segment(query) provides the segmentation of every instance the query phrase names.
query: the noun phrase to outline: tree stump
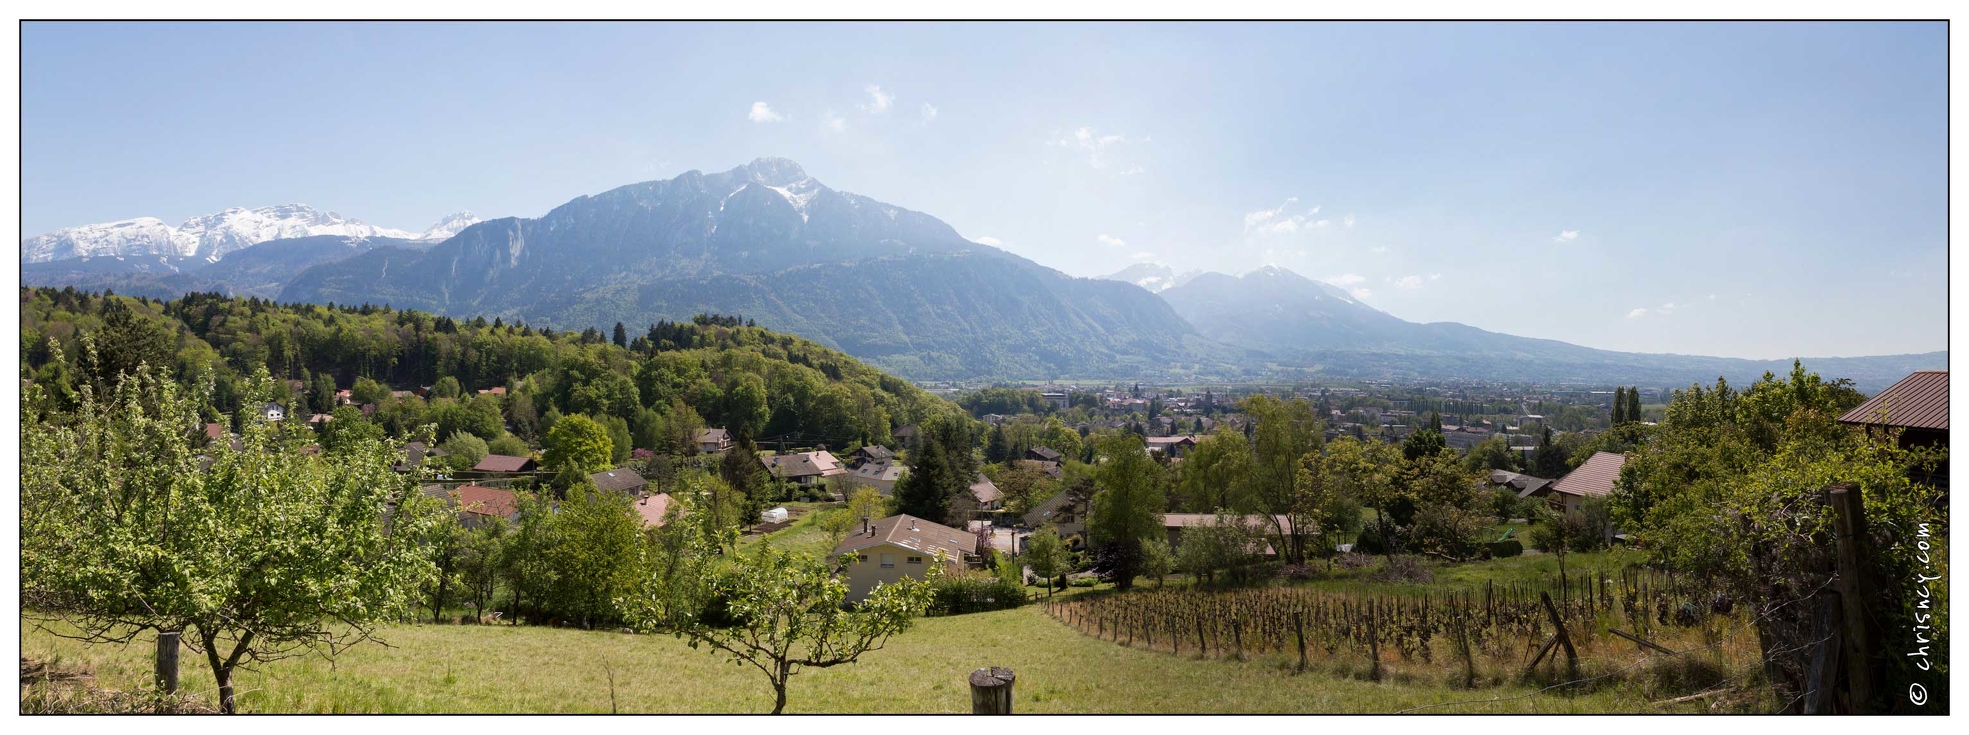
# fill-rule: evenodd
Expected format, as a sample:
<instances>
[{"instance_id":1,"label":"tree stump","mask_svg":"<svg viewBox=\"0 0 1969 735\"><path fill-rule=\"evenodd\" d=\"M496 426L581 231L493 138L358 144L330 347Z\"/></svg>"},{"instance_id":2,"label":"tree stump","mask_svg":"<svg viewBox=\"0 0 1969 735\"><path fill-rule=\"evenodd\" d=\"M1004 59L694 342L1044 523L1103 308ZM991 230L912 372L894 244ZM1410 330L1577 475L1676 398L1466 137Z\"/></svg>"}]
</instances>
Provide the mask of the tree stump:
<instances>
[{"instance_id":1,"label":"tree stump","mask_svg":"<svg viewBox=\"0 0 1969 735\"><path fill-rule=\"evenodd\" d=\"M973 714L1013 714L1012 699L1015 676L1011 669L1000 667L986 667L975 670L968 676L972 696Z\"/></svg>"}]
</instances>

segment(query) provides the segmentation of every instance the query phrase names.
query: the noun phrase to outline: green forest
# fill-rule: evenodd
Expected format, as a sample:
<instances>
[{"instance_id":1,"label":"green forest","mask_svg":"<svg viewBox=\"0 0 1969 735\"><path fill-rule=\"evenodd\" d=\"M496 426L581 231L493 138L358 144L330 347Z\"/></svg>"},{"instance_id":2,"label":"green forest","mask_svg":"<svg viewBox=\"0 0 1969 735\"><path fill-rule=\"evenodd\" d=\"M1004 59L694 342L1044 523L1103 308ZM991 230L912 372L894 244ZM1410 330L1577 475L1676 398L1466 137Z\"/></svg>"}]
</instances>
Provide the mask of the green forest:
<instances>
[{"instance_id":1,"label":"green forest","mask_svg":"<svg viewBox=\"0 0 1969 735\"><path fill-rule=\"evenodd\" d=\"M275 378L276 399L290 415L337 414L336 390L350 390L353 410L394 437L406 438L426 423L438 426L437 443L467 434L488 443L539 448L556 418L584 414L610 430L618 461L635 448L690 454L694 429L720 426L743 438L840 449L859 444L891 444L891 429L957 410L952 405L842 353L793 336L775 333L730 316L701 315L689 322L661 322L640 330L564 332L481 318L462 320L382 306L279 304L262 299L193 294L171 301L83 293L68 289L22 289L21 348L23 375L44 388L43 399L71 408L84 382L104 394L115 376L148 362L183 384L212 383L203 411L208 421L233 422L246 407L244 381L261 368Z\"/></svg>"}]
</instances>

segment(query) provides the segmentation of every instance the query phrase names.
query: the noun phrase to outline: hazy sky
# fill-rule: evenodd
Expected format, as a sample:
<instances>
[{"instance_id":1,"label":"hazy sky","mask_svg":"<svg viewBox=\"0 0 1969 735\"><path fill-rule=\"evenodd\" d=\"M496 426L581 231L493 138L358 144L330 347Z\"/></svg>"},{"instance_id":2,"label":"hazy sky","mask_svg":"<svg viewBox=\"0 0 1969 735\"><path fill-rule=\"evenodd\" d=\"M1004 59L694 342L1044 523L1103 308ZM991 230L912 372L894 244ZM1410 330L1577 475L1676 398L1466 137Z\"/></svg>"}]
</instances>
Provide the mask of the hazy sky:
<instances>
[{"instance_id":1,"label":"hazy sky","mask_svg":"<svg viewBox=\"0 0 1969 735\"><path fill-rule=\"evenodd\" d=\"M965 234L1077 276L1103 275L1140 260L1236 273L1272 263L1356 290L1368 303L1411 321L1446 321L1611 349L1767 358L1929 351L1946 348L1946 26L1881 24L465 24L26 25L23 30L23 236L78 224L153 215L172 223L227 207L302 202L389 227L420 230L450 211L534 217L576 196L695 169L719 172L767 154L793 158L825 184L935 215Z\"/></svg>"}]
</instances>

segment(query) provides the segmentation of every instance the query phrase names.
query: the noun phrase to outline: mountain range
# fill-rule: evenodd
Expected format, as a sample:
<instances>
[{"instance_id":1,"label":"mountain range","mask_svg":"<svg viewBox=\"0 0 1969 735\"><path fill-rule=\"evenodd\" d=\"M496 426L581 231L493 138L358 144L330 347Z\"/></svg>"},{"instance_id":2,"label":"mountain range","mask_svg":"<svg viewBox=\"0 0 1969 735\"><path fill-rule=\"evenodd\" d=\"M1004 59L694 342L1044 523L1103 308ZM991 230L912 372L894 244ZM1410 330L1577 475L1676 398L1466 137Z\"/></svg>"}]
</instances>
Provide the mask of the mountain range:
<instances>
[{"instance_id":1,"label":"mountain range","mask_svg":"<svg viewBox=\"0 0 1969 735\"><path fill-rule=\"evenodd\" d=\"M451 214L420 233L373 226L334 212L324 212L299 203L250 209L230 208L214 214L192 217L175 228L152 216L62 229L22 240L21 255L22 263L37 263L82 257L184 257L216 261L231 253L271 240L324 236L410 240L443 240L480 220L469 212Z\"/></svg>"},{"instance_id":2,"label":"mountain range","mask_svg":"<svg viewBox=\"0 0 1969 735\"><path fill-rule=\"evenodd\" d=\"M460 316L497 316L560 329L638 325L705 312L744 315L771 329L797 334L917 380L1008 378L1242 379L1314 376L1684 385L1724 375L1735 381L1790 366L1782 361L1623 353L1490 332L1455 323L1414 324L1372 308L1340 288L1273 267L1234 276L1139 264L1101 279L1074 278L1014 254L966 239L932 216L827 187L787 159L765 158L719 174L689 171L673 179L632 184L567 202L540 217L485 220L457 214L420 233L387 230L299 205L222 212L169 229L153 218L79 227L22 240L23 282L168 297L195 290L267 297L284 301L388 304ZM1881 387L1916 368L1946 367L1946 352L1919 355L1812 360L1813 368Z\"/></svg>"}]
</instances>

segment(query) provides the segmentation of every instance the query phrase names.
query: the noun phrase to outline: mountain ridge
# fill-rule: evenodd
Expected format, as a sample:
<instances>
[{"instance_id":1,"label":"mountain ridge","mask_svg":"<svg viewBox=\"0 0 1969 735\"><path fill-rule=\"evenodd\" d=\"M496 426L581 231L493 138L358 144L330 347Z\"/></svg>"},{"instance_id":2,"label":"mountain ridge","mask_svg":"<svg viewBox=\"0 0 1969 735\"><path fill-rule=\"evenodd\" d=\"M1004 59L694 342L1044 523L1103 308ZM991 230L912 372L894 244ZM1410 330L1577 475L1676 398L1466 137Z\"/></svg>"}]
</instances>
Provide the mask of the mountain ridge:
<instances>
[{"instance_id":1,"label":"mountain ridge","mask_svg":"<svg viewBox=\"0 0 1969 735\"><path fill-rule=\"evenodd\" d=\"M149 216L66 228L22 239L22 263L43 263L82 257L180 256L218 261L227 254L273 240L320 236L373 237L406 240L443 240L479 220L468 211L448 215L421 233L374 226L336 212L319 210L304 204L287 204L249 209L234 207L211 214L192 217L175 227Z\"/></svg>"}]
</instances>

